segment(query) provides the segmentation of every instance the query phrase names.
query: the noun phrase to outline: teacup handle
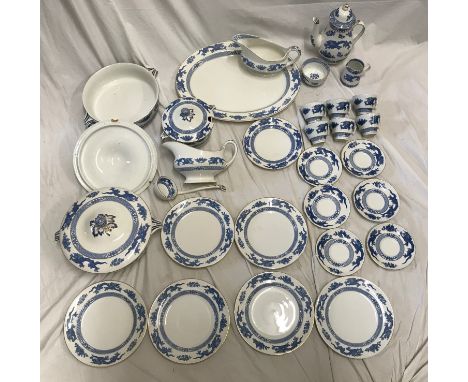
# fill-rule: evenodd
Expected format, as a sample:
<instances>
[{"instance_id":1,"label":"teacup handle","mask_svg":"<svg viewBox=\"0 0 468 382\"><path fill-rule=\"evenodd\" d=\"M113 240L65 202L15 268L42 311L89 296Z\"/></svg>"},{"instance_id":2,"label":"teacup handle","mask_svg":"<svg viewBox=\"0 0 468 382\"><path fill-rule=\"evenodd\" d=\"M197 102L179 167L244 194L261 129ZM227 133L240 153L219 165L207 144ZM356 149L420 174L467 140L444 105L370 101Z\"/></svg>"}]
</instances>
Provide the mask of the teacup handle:
<instances>
[{"instance_id":1,"label":"teacup handle","mask_svg":"<svg viewBox=\"0 0 468 382\"><path fill-rule=\"evenodd\" d=\"M352 41L353 45L356 43L365 31L365 24L360 20L358 20L354 26L353 29L353 35L354 33L354 29L359 26L361 29L358 34L354 37Z\"/></svg>"},{"instance_id":2,"label":"teacup handle","mask_svg":"<svg viewBox=\"0 0 468 382\"><path fill-rule=\"evenodd\" d=\"M301 55L301 49L297 46L293 46L289 47L286 53L286 55L290 61L289 63L288 61L288 65L292 65L293 64L298 60ZM295 53L297 55L293 58L291 58L290 55L291 53Z\"/></svg>"},{"instance_id":3,"label":"teacup handle","mask_svg":"<svg viewBox=\"0 0 468 382\"><path fill-rule=\"evenodd\" d=\"M238 147L235 141L231 140L229 140L223 144L222 149L224 151L227 145L231 145L234 147L234 151L232 156L230 160L225 164L225 169L229 167L232 163L237 155ZM224 157L224 154L223 155Z\"/></svg>"},{"instance_id":4,"label":"teacup handle","mask_svg":"<svg viewBox=\"0 0 468 382\"><path fill-rule=\"evenodd\" d=\"M364 68L363 71L364 72L369 71L367 70L371 69L371 65L367 63Z\"/></svg>"}]
</instances>

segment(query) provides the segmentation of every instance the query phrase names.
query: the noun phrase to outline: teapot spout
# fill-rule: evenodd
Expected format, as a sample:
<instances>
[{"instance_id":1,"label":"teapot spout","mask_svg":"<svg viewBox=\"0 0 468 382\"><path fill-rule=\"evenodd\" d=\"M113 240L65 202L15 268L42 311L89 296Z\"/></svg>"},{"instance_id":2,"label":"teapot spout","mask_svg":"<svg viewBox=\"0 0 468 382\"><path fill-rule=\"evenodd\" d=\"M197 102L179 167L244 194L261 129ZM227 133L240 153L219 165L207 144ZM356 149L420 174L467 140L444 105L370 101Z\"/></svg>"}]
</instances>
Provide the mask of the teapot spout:
<instances>
[{"instance_id":1,"label":"teapot spout","mask_svg":"<svg viewBox=\"0 0 468 382\"><path fill-rule=\"evenodd\" d=\"M310 37L312 45L316 48L319 48L321 44L322 40L322 36L320 32L320 29L319 20L317 17L313 17L312 20L313 23L312 30Z\"/></svg>"}]
</instances>

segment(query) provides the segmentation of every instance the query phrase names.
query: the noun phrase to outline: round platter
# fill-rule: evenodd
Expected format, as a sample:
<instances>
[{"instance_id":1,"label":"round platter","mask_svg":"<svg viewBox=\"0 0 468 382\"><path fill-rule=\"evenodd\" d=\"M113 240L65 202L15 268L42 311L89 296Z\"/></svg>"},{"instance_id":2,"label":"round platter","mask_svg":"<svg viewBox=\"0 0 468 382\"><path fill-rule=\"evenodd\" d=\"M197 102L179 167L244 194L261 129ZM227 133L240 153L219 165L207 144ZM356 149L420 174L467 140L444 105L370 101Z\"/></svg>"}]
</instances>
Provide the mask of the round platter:
<instances>
[{"instance_id":1,"label":"round platter","mask_svg":"<svg viewBox=\"0 0 468 382\"><path fill-rule=\"evenodd\" d=\"M275 170L281 169L287 167L296 161L303 148L303 144L301 134L297 128L287 121L279 118L271 117L253 123L247 130L243 139L243 148L248 158L256 165L264 169Z\"/></svg>"},{"instance_id":2,"label":"round platter","mask_svg":"<svg viewBox=\"0 0 468 382\"><path fill-rule=\"evenodd\" d=\"M366 140L354 140L344 146L341 152L341 159L346 170L351 174L357 177L364 178L371 178L380 174L383 170L385 166L385 157L381 148L373 142Z\"/></svg>"},{"instance_id":3,"label":"round platter","mask_svg":"<svg viewBox=\"0 0 468 382\"><path fill-rule=\"evenodd\" d=\"M300 155L297 164L298 173L305 182L311 185L316 185L333 184L338 180L342 172L342 165L338 155L331 150L323 147L314 147L306 150Z\"/></svg>"},{"instance_id":4,"label":"round platter","mask_svg":"<svg viewBox=\"0 0 468 382\"><path fill-rule=\"evenodd\" d=\"M284 267L296 261L304 251L308 236L306 223L302 215L293 205L286 201L278 198L261 198L250 203L240 212L235 225L235 239L238 249L245 258L257 266L270 269L276 269Z\"/></svg>"},{"instance_id":5,"label":"round platter","mask_svg":"<svg viewBox=\"0 0 468 382\"><path fill-rule=\"evenodd\" d=\"M240 290L236 300L234 315L237 328L243 339L253 348L263 353L274 355L279 355L294 351L306 341L313 327L313 303L307 291L302 284L287 274L276 272L265 272L252 277Z\"/></svg>"},{"instance_id":6,"label":"round platter","mask_svg":"<svg viewBox=\"0 0 468 382\"><path fill-rule=\"evenodd\" d=\"M82 186L88 191L109 187L120 187L139 194L146 189L155 176L157 168L157 153L154 143L148 134L135 124L120 122L102 122L96 124L84 131L74 148L73 161L75 174Z\"/></svg>"},{"instance_id":7,"label":"round platter","mask_svg":"<svg viewBox=\"0 0 468 382\"><path fill-rule=\"evenodd\" d=\"M81 362L87 365L101 367L110 366L120 362L129 357L138 347L145 336L147 315L144 302L138 292L130 286L121 282L113 281L104 281L89 286L76 297L70 306L65 316L64 325L64 335L66 344L71 353Z\"/></svg>"},{"instance_id":8,"label":"round platter","mask_svg":"<svg viewBox=\"0 0 468 382\"><path fill-rule=\"evenodd\" d=\"M369 233L366 241L368 250L373 260L380 266L386 269L395 270L402 269L408 266L413 261L415 253L415 245L412 236L403 228L395 224L387 223L373 227Z\"/></svg>"},{"instance_id":9,"label":"round platter","mask_svg":"<svg viewBox=\"0 0 468 382\"><path fill-rule=\"evenodd\" d=\"M219 291L212 285L200 280L192 279L186 279L174 283L165 288L156 298L152 305L149 315L148 328L151 340L156 349L166 358L177 363L191 364L203 361L214 354L223 344L227 336L230 324L230 315L226 301Z\"/></svg>"},{"instance_id":10,"label":"round platter","mask_svg":"<svg viewBox=\"0 0 468 382\"><path fill-rule=\"evenodd\" d=\"M355 189L353 195L355 207L362 216L369 220L377 222L384 222L395 216L399 208L399 197L395 189L387 182L377 178L366 180L358 184Z\"/></svg>"},{"instance_id":11,"label":"round platter","mask_svg":"<svg viewBox=\"0 0 468 382\"><path fill-rule=\"evenodd\" d=\"M212 265L221 260L227 253L232 245L234 232L234 223L228 211L218 202L209 198L199 197L184 200L173 207L167 214L162 223L161 240L168 256L181 265L193 268L200 268Z\"/></svg>"},{"instance_id":12,"label":"round platter","mask_svg":"<svg viewBox=\"0 0 468 382\"><path fill-rule=\"evenodd\" d=\"M317 329L325 343L334 351L346 357L362 359L376 355L384 349L392 336L394 325L394 316L392 307L388 298L378 286L368 280L357 277L341 277L333 280L323 288L317 299L315 313Z\"/></svg>"}]
</instances>

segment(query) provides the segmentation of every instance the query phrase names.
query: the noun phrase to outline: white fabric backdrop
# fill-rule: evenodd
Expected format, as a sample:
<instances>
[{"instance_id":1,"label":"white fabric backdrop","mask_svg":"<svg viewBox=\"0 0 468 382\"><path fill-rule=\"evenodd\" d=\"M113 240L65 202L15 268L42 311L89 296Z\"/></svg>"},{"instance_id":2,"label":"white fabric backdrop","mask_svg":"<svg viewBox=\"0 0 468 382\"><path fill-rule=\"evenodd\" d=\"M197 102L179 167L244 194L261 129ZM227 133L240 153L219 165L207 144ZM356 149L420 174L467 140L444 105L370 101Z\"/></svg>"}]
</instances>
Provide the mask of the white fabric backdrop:
<instances>
[{"instance_id":1,"label":"white fabric backdrop","mask_svg":"<svg viewBox=\"0 0 468 382\"><path fill-rule=\"evenodd\" d=\"M394 222L408 228L414 236L417 247L416 259L407 269L393 272L380 268L367 256L362 268L357 274L378 284L390 298L396 315L395 331L389 346L378 356L365 360L351 360L337 355L324 344L315 328L306 343L295 352L279 357L268 356L257 352L244 343L233 324L224 346L209 360L193 366L177 365L160 356L146 336L141 346L129 359L113 367L101 369L84 366L67 351L62 332L63 317L71 301L85 287L97 281L111 279L127 282L140 291L148 307L161 289L173 281L185 278L200 278L217 286L225 296L232 312L237 292L247 279L263 270L247 263L234 245L228 255L219 263L207 269L191 270L178 265L166 257L157 234L152 238L146 254L130 266L113 274L94 275L79 271L64 258L53 238L65 212L74 201L85 193L75 178L72 165L72 152L76 141L83 131L81 93L86 79L100 67L116 62L136 62L154 66L159 70L161 91L159 113L146 130L158 144L160 173L169 174L181 182L182 178L173 172L171 154L159 148L160 118L163 109L176 95L174 82L178 65L189 55L203 46L228 39L237 32L248 32L264 36L286 45L296 44L303 48L303 59L314 55L308 39L312 16L319 16L324 23L329 13L339 3L266 0L251 2L242 0L220 1L158 1L140 0L64 1L43 0L41 12L41 368L41 375L44 381L293 381L423 381L427 379L427 6L425 1L362 1L351 4L354 11L368 26L351 55L371 62L372 68L354 91L341 86L338 79L340 66L334 67L325 85L317 89L302 87L294 103L279 115L297 125L303 125L297 109L303 103L335 97L350 97L357 92L374 92L380 97L378 109L382 116L381 133L374 139L384 150L388 161L381 177L395 185L401 199L401 208ZM232 167L218 177L219 182L228 186L227 193L206 192L201 194L220 200L234 218L248 201L265 196L276 196L290 201L300 209L309 186L301 181L294 166L273 173L254 167L242 151ZM314 298L332 276L323 270L312 253L312 246L322 231L309 223L310 240L306 251L297 262L283 270L302 282ZM248 124L217 122L212 135L205 147L215 149L228 139L235 139L239 144ZM372 225L353 210L345 225L364 240ZM184 196L171 203L161 202L148 190L142 194L156 216L161 217ZM337 184L349 197L359 180L344 172ZM341 146L329 138L327 145L339 153Z\"/></svg>"}]
</instances>

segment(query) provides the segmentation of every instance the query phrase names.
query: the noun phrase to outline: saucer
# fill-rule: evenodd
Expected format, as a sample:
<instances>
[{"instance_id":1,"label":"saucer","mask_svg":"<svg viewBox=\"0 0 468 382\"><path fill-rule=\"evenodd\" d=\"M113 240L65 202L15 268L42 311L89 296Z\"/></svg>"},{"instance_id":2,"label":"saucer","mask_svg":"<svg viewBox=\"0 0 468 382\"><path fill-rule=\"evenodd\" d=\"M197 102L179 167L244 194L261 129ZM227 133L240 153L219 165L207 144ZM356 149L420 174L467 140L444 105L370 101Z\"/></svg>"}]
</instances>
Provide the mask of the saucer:
<instances>
[{"instance_id":1,"label":"saucer","mask_svg":"<svg viewBox=\"0 0 468 382\"><path fill-rule=\"evenodd\" d=\"M293 205L286 201L278 198L261 198L250 203L240 212L235 225L235 238L238 249L245 258L257 266L270 269L276 269L284 267L296 261L304 251L308 236L306 223L302 215Z\"/></svg>"},{"instance_id":2,"label":"saucer","mask_svg":"<svg viewBox=\"0 0 468 382\"><path fill-rule=\"evenodd\" d=\"M358 184L355 189L353 195L355 207L361 215L369 220L379 222L384 222L392 218L397 212L399 208L399 197L395 189L387 182L377 178L366 180Z\"/></svg>"},{"instance_id":3,"label":"saucer","mask_svg":"<svg viewBox=\"0 0 468 382\"><path fill-rule=\"evenodd\" d=\"M302 284L287 274L276 272L268 272L258 274L245 283L238 294L235 305L234 315L237 328L241 336L251 347L260 352L272 355L281 355L295 350L305 342L312 330L313 324L313 303L307 291Z\"/></svg>"},{"instance_id":4,"label":"saucer","mask_svg":"<svg viewBox=\"0 0 468 382\"><path fill-rule=\"evenodd\" d=\"M385 157L381 148L373 142L366 140L354 140L344 146L341 152L341 159L346 170L354 176L362 178L371 178L380 174L383 170L385 166Z\"/></svg>"},{"instance_id":5,"label":"saucer","mask_svg":"<svg viewBox=\"0 0 468 382\"><path fill-rule=\"evenodd\" d=\"M342 169L342 165L338 155L331 150L323 147L316 147L314 148L310 148L304 151L299 157L297 164L297 170L302 179L309 184L314 185L334 184L341 175Z\"/></svg>"},{"instance_id":6,"label":"saucer","mask_svg":"<svg viewBox=\"0 0 468 382\"><path fill-rule=\"evenodd\" d=\"M303 147L302 137L300 131L289 122L280 118L270 117L258 121L252 124L247 130L243 139L243 144L244 150L248 158L256 165L265 169L277 170L287 167L296 161Z\"/></svg>"},{"instance_id":7,"label":"saucer","mask_svg":"<svg viewBox=\"0 0 468 382\"><path fill-rule=\"evenodd\" d=\"M339 189L330 185L321 185L313 188L307 193L304 202L304 211L311 222L320 228L324 228L325 229L338 227L346 221L350 213L350 207L348 197Z\"/></svg>"},{"instance_id":8,"label":"saucer","mask_svg":"<svg viewBox=\"0 0 468 382\"><path fill-rule=\"evenodd\" d=\"M354 233L344 229L334 229L324 232L318 239L316 245L316 250L317 256L323 268L331 274L339 276L345 276L350 275L358 271L362 266L364 259L364 251L362 243Z\"/></svg>"},{"instance_id":9,"label":"saucer","mask_svg":"<svg viewBox=\"0 0 468 382\"><path fill-rule=\"evenodd\" d=\"M147 314L144 301L137 291L127 284L116 281L103 281L92 285L83 290L74 300L70 306L65 316L64 327L64 335L66 344L71 353L81 362L87 365L99 367L111 366L126 359L138 348L146 333L146 320Z\"/></svg>"},{"instance_id":10,"label":"saucer","mask_svg":"<svg viewBox=\"0 0 468 382\"><path fill-rule=\"evenodd\" d=\"M205 281L193 279L187 279L172 283L159 294L154 301L150 310L148 326L151 341L157 350L166 358L176 363L191 364L203 361L213 355L223 344L227 336L230 323L229 310L225 299L215 287Z\"/></svg>"},{"instance_id":11,"label":"saucer","mask_svg":"<svg viewBox=\"0 0 468 382\"><path fill-rule=\"evenodd\" d=\"M367 239L367 247L372 259L380 266L387 269L394 270L402 269L406 267L413 261L415 253L415 245L412 236L403 228L395 224L385 223L374 227L369 233Z\"/></svg>"}]
</instances>

